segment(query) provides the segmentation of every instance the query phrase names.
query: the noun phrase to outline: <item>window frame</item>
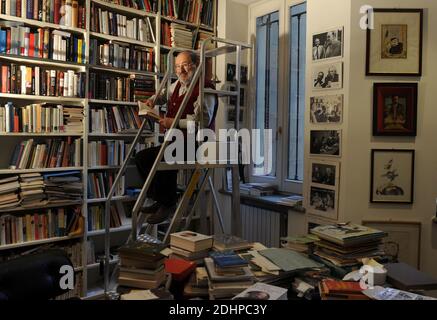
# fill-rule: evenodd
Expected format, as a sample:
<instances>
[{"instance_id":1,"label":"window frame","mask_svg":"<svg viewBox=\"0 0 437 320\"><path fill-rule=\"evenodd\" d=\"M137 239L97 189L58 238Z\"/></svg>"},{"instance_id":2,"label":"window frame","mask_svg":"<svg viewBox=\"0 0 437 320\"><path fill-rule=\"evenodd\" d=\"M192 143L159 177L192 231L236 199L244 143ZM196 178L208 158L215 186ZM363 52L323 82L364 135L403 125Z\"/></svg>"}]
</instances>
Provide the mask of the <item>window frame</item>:
<instances>
[{"instance_id":1,"label":"window frame","mask_svg":"<svg viewBox=\"0 0 437 320\"><path fill-rule=\"evenodd\" d=\"M303 189L304 181L297 181L288 179L288 159L290 148L289 137L290 97L289 89L290 85L290 16L291 7L307 2L306 0L267 0L250 5L249 10L250 33L249 38L254 46L251 56L251 65L253 69L251 73L253 76L250 81L250 87L255 92L257 76L256 64L257 60L256 51L257 44L256 33L256 21L258 17L271 13L275 11L279 11L279 70L287 70L287 72L279 72L278 79L278 132L273 133L273 138L277 137L276 168L276 176L255 176L253 165L250 166L249 173L249 180L252 182L267 182L276 184L280 191L303 194ZM250 122L251 128L255 128L256 124L256 92L250 94L250 102L253 107L250 111ZM304 165L304 178L306 169Z\"/></svg>"}]
</instances>

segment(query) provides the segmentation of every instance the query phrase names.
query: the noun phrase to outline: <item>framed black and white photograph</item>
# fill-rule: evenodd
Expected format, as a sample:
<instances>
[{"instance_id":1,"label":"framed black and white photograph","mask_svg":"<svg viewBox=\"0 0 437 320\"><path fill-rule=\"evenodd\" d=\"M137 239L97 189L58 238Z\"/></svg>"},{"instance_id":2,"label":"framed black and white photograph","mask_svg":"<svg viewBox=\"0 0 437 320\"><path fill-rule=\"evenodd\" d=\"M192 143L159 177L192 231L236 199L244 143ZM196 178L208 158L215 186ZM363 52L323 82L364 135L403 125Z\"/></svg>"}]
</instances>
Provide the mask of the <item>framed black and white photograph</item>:
<instances>
[{"instance_id":1,"label":"framed black and white photograph","mask_svg":"<svg viewBox=\"0 0 437 320\"><path fill-rule=\"evenodd\" d=\"M343 95L328 95L324 96L316 96L310 98L310 122L314 124L341 124L343 121Z\"/></svg>"},{"instance_id":2,"label":"framed black and white photograph","mask_svg":"<svg viewBox=\"0 0 437 320\"><path fill-rule=\"evenodd\" d=\"M245 105L245 88L240 87L240 107L244 107ZM236 96L230 96L229 99L229 105L231 106L235 106L236 104ZM229 91L236 91L236 87L234 86L229 86Z\"/></svg>"},{"instance_id":3,"label":"framed black and white photograph","mask_svg":"<svg viewBox=\"0 0 437 320\"><path fill-rule=\"evenodd\" d=\"M318 64L314 65L312 71L312 85L314 90L320 90L339 89L343 88L342 77L343 79L343 66L342 62L337 62L333 63Z\"/></svg>"},{"instance_id":4,"label":"framed black and white photograph","mask_svg":"<svg viewBox=\"0 0 437 320\"><path fill-rule=\"evenodd\" d=\"M371 190L370 201L373 203L388 203L413 204L414 188L414 172L415 150L377 149L373 149L371 155Z\"/></svg>"},{"instance_id":5,"label":"framed black and white photograph","mask_svg":"<svg viewBox=\"0 0 437 320\"><path fill-rule=\"evenodd\" d=\"M343 57L343 27L338 27L340 28L336 28L322 32L317 33L312 36L312 41L313 46L312 53L312 57L313 61L317 61L322 60Z\"/></svg>"},{"instance_id":6,"label":"framed black and white photograph","mask_svg":"<svg viewBox=\"0 0 437 320\"><path fill-rule=\"evenodd\" d=\"M329 189L312 186L310 187L309 208L309 213L315 215L328 219L336 220L338 215L338 192L333 189Z\"/></svg>"},{"instance_id":7,"label":"framed black and white photograph","mask_svg":"<svg viewBox=\"0 0 437 320\"><path fill-rule=\"evenodd\" d=\"M341 157L341 130L312 130L310 133L310 154L314 156L322 156Z\"/></svg>"},{"instance_id":8,"label":"framed black and white photograph","mask_svg":"<svg viewBox=\"0 0 437 320\"><path fill-rule=\"evenodd\" d=\"M339 162L317 160L313 160L310 162L311 176L311 183L317 185L321 187L337 187L339 178L340 165Z\"/></svg>"},{"instance_id":9,"label":"framed black and white photograph","mask_svg":"<svg viewBox=\"0 0 437 320\"><path fill-rule=\"evenodd\" d=\"M418 83L374 83L373 136L416 136L417 128L417 113L418 91Z\"/></svg>"},{"instance_id":10,"label":"framed black and white photograph","mask_svg":"<svg viewBox=\"0 0 437 320\"><path fill-rule=\"evenodd\" d=\"M374 29L367 29L366 66L366 75L380 75L385 76L389 75L406 76L421 76L422 72L422 65L423 9L373 9L373 17Z\"/></svg>"},{"instance_id":11,"label":"framed black and white photograph","mask_svg":"<svg viewBox=\"0 0 437 320\"><path fill-rule=\"evenodd\" d=\"M227 64L227 70L226 81L231 82L235 81L236 73L236 65L234 64Z\"/></svg>"}]
</instances>

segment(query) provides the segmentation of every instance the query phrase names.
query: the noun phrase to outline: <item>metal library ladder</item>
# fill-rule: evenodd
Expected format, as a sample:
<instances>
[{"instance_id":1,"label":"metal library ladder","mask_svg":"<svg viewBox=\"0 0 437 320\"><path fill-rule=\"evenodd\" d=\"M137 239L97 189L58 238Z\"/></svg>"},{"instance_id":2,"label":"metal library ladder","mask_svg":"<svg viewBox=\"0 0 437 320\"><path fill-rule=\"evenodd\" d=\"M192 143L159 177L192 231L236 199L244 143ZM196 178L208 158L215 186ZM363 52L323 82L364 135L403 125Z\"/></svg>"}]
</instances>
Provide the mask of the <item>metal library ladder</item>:
<instances>
[{"instance_id":1,"label":"metal library ladder","mask_svg":"<svg viewBox=\"0 0 437 320\"><path fill-rule=\"evenodd\" d=\"M143 227L145 217L141 210L145 202L148 190L157 171L170 170L189 170L193 173L168 227L163 242L168 244L171 233L175 232L180 226L182 219L185 218L185 230L189 227L191 221L203 190L209 184L221 229L224 233L224 225L217 197L211 178L214 168L232 168L232 200L231 233L237 236L241 236L241 223L240 204L238 159L233 159L233 163L219 161L215 164L211 163L201 164L197 162L193 164L168 164L163 161L165 151L170 142L169 139L164 139L152 168L144 184L132 211L132 230L128 241L136 241L140 231ZM200 61L186 94L171 126L166 132L170 132L176 128L196 85L199 85L200 114L203 115L203 103L205 94L214 94L218 96L234 96L236 101L235 112L235 132L239 132L241 73L241 63L242 51L253 47L249 44L215 37L210 37L202 42L200 52ZM205 88L206 59L236 52L235 91L218 90ZM109 285L110 239L110 206L117 187L126 171L128 164L146 126L148 120L144 119L117 175L105 201L105 243L104 286L105 294L107 294ZM168 55L168 68L154 97L158 97L166 86L170 87L172 78L174 53L184 50L173 48ZM208 42L223 45L214 49L206 50ZM153 229L153 226L146 224L144 228L149 235ZM194 200L190 212L186 214L193 196ZM203 117L200 117L199 128L203 128ZM169 97L169 89L166 93Z\"/></svg>"}]
</instances>

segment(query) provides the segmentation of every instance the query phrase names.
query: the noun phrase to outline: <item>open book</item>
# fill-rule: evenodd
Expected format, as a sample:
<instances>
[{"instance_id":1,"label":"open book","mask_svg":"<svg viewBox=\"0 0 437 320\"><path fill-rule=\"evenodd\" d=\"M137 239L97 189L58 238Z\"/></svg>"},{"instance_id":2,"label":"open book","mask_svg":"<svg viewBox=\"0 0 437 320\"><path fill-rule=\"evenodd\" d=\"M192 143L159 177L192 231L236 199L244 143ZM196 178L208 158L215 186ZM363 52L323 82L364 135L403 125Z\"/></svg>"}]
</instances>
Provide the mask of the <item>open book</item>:
<instances>
[{"instance_id":1,"label":"open book","mask_svg":"<svg viewBox=\"0 0 437 320\"><path fill-rule=\"evenodd\" d=\"M142 116L148 117L150 119L157 122L161 119L160 115L153 109L150 107L146 105L146 103L140 101L138 102L139 108L139 115Z\"/></svg>"}]
</instances>

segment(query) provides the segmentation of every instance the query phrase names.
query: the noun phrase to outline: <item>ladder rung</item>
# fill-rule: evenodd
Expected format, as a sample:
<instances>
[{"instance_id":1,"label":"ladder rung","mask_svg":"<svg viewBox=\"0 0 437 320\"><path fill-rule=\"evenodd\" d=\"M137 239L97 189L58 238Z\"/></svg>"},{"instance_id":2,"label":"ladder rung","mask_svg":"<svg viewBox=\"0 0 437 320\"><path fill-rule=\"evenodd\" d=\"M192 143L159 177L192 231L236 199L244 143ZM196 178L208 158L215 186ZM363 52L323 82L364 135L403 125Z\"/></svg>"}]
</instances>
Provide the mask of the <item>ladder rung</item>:
<instances>
[{"instance_id":1,"label":"ladder rung","mask_svg":"<svg viewBox=\"0 0 437 320\"><path fill-rule=\"evenodd\" d=\"M206 51L205 56L208 57L216 57L223 54L231 53L236 52L236 46L226 45L213 49L209 50Z\"/></svg>"},{"instance_id":2,"label":"ladder rung","mask_svg":"<svg viewBox=\"0 0 437 320\"><path fill-rule=\"evenodd\" d=\"M192 164L174 164L160 163L157 170L160 171L182 170L199 169L221 168L232 167L237 165L235 164L198 164L200 163Z\"/></svg>"},{"instance_id":3,"label":"ladder rung","mask_svg":"<svg viewBox=\"0 0 437 320\"><path fill-rule=\"evenodd\" d=\"M215 94L219 96L237 96L237 92L235 91L218 90L210 89L205 88L204 91L205 93L214 94Z\"/></svg>"}]
</instances>

